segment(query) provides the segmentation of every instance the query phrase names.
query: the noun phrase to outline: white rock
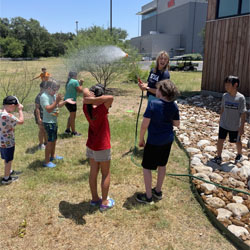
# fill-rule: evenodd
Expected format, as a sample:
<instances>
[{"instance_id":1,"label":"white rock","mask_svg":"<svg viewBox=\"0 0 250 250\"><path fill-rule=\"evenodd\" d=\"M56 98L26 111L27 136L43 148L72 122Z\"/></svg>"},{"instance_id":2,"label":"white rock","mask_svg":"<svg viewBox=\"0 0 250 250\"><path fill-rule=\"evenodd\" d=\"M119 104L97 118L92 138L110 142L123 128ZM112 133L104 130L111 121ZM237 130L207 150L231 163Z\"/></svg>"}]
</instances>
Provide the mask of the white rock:
<instances>
[{"instance_id":1,"label":"white rock","mask_svg":"<svg viewBox=\"0 0 250 250\"><path fill-rule=\"evenodd\" d=\"M231 203L227 204L226 208L230 210L233 214L239 218L244 215L248 213L249 211L247 207L243 204L237 203Z\"/></svg>"},{"instance_id":2,"label":"white rock","mask_svg":"<svg viewBox=\"0 0 250 250\"><path fill-rule=\"evenodd\" d=\"M249 166L250 168L250 161L246 160L245 160L241 163L245 166Z\"/></svg>"},{"instance_id":3,"label":"white rock","mask_svg":"<svg viewBox=\"0 0 250 250\"><path fill-rule=\"evenodd\" d=\"M213 141L217 141L218 137L219 136L212 136L210 137Z\"/></svg>"},{"instance_id":4,"label":"white rock","mask_svg":"<svg viewBox=\"0 0 250 250\"><path fill-rule=\"evenodd\" d=\"M192 166L195 165L197 166L202 164L201 160L199 158L195 157L193 157L191 161L191 164Z\"/></svg>"},{"instance_id":5,"label":"white rock","mask_svg":"<svg viewBox=\"0 0 250 250\"><path fill-rule=\"evenodd\" d=\"M210 181L210 179L207 174L201 173L197 173L193 175L200 178L201 178L207 181Z\"/></svg>"},{"instance_id":6,"label":"white rock","mask_svg":"<svg viewBox=\"0 0 250 250\"><path fill-rule=\"evenodd\" d=\"M237 180L232 177L229 177L228 180L231 185L235 187L243 187L244 189L245 184L242 182Z\"/></svg>"},{"instance_id":7,"label":"white rock","mask_svg":"<svg viewBox=\"0 0 250 250\"><path fill-rule=\"evenodd\" d=\"M198 147L201 147L205 145L210 145L210 141L206 140L200 140L197 144Z\"/></svg>"},{"instance_id":8,"label":"white rock","mask_svg":"<svg viewBox=\"0 0 250 250\"><path fill-rule=\"evenodd\" d=\"M243 199L243 198L239 196L233 196L233 200L237 203L241 203L242 205Z\"/></svg>"},{"instance_id":9,"label":"white rock","mask_svg":"<svg viewBox=\"0 0 250 250\"><path fill-rule=\"evenodd\" d=\"M246 177L250 176L250 166L243 165L239 170L240 174L240 176L245 177Z\"/></svg>"},{"instance_id":10,"label":"white rock","mask_svg":"<svg viewBox=\"0 0 250 250\"><path fill-rule=\"evenodd\" d=\"M203 156L202 154L195 154L194 157L196 157L200 159L204 157Z\"/></svg>"},{"instance_id":11,"label":"white rock","mask_svg":"<svg viewBox=\"0 0 250 250\"><path fill-rule=\"evenodd\" d=\"M221 182L223 179L223 177L216 173L211 173L210 175L209 173L209 177L212 181Z\"/></svg>"},{"instance_id":12,"label":"white rock","mask_svg":"<svg viewBox=\"0 0 250 250\"><path fill-rule=\"evenodd\" d=\"M204 153L203 155L209 159L212 159L214 157L208 153Z\"/></svg>"},{"instance_id":13,"label":"white rock","mask_svg":"<svg viewBox=\"0 0 250 250\"><path fill-rule=\"evenodd\" d=\"M224 220L222 219L229 219L232 214L232 212L226 209L222 208L219 208L217 209L218 213L217 217L218 221L220 219Z\"/></svg>"},{"instance_id":14,"label":"white rock","mask_svg":"<svg viewBox=\"0 0 250 250\"><path fill-rule=\"evenodd\" d=\"M228 228L228 230L232 232L232 233L238 237L241 237L239 236L246 234L244 235L249 235L249 234L248 230L243 227L238 226L234 225L229 225Z\"/></svg>"},{"instance_id":15,"label":"white rock","mask_svg":"<svg viewBox=\"0 0 250 250\"><path fill-rule=\"evenodd\" d=\"M225 206L225 202L221 199L217 197L210 197L212 198L207 198L206 201L207 204L215 208L221 208ZM215 188L215 189L217 188L213 185Z\"/></svg>"},{"instance_id":16,"label":"white rock","mask_svg":"<svg viewBox=\"0 0 250 250\"><path fill-rule=\"evenodd\" d=\"M204 149L204 151L211 152L216 152L217 150L218 149L214 146L206 146Z\"/></svg>"},{"instance_id":17,"label":"white rock","mask_svg":"<svg viewBox=\"0 0 250 250\"><path fill-rule=\"evenodd\" d=\"M200 152L200 150L196 148L188 147L190 148L185 149L188 151L186 152L192 153L196 153Z\"/></svg>"},{"instance_id":18,"label":"white rock","mask_svg":"<svg viewBox=\"0 0 250 250\"><path fill-rule=\"evenodd\" d=\"M194 166L196 165L192 166L195 170L199 173L209 174L212 173L213 169L210 167L208 167L204 165Z\"/></svg>"},{"instance_id":19,"label":"white rock","mask_svg":"<svg viewBox=\"0 0 250 250\"><path fill-rule=\"evenodd\" d=\"M240 142L243 142L241 143L247 145L248 141L247 139L244 139Z\"/></svg>"},{"instance_id":20,"label":"white rock","mask_svg":"<svg viewBox=\"0 0 250 250\"><path fill-rule=\"evenodd\" d=\"M230 159L230 157L227 153L223 152L222 152L221 156L223 160L227 160L226 161Z\"/></svg>"}]
</instances>

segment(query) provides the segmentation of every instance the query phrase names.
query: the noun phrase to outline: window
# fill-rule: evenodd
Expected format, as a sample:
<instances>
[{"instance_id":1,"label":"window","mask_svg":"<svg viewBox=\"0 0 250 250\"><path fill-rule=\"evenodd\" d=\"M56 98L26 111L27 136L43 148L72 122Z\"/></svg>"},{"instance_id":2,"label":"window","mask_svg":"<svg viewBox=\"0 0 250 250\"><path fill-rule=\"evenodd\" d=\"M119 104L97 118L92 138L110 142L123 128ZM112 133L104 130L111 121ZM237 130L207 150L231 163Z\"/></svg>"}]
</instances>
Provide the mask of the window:
<instances>
[{"instance_id":1,"label":"window","mask_svg":"<svg viewBox=\"0 0 250 250\"><path fill-rule=\"evenodd\" d=\"M245 14L250 13L250 0L242 0L241 13L241 14Z\"/></svg>"},{"instance_id":2,"label":"window","mask_svg":"<svg viewBox=\"0 0 250 250\"><path fill-rule=\"evenodd\" d=\"M249 14L250 12L250 0L218 0L217 5L217 18L221 18L225 17L236 16L240 15Z\"/></svg>"},{"instance_id":3,"label":"window","mask_svg":"<svg viewBox=\"0 0 250 250\"><path fill-rule=\"evenodd\" d=\"M153 11L146 14L143 14L142 16L142 20L144 20L151 17L156 15L158 13L155 11Z\"/></svg>"}]
</instances>

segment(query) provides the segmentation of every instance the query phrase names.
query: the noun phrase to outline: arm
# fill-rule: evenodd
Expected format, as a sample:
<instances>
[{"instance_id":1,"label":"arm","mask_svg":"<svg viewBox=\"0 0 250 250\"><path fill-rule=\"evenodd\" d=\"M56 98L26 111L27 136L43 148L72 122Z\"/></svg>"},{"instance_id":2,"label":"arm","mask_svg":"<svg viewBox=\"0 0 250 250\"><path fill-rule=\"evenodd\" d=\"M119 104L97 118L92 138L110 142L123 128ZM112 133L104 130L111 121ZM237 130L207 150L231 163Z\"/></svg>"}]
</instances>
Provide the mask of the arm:
<instances>
[{"instance_id":1,"label":"arm","mask_svg":"<svg viewBox=\"0 0 250 250\"><path fill-rule=\"evenodd\" d=\"M173 126L177 127L178 129L180 125L180 120L173 120Z\"/></svg>"},{"instance_id":2,"label":"arm","mask_svg":"<svg viewBox=\"0 0 250 250\"><path fill-rule=\"evenodd\" d=\"M84 80L83 81L82 79L78 81L80 86L76 87L77 92L81 93L82 91L83 93L83 88L82 87Z\"/></svg>"},{"instance_id":3,"label":"arm","mask_svg":"<svg viewBox=\"0 0 250 250\"><path fill-rule=\"evenodd\" d=\"M149 125L151 120L150 118L146 118L144 117L142 122L140 132L139 147L143 147L145 146L145 142L144 137Z\"/></svg>"},{"instance_id":4,"label":"arm","mask_svg":"<svg viewBox=\"0 0 250 250\"><path fill-rule=\"evenodd\" d=\"M40 108L39 110L40 106L40 105L36 103L35 109L35 113L37 118L38 123L41 124L42 124L42 120L40 114Z\"/></svg>"},{"instance_id":5,"label":"arm","mask_svg":"<svg viewBox=\"0 0 250 250\"><path fill-rule=\"evenodd\" d=\"M239 130L239 134L240 136L244 134L244 127L246 119L246 112L245 112L243 113L242 113L240 117L241 123Z\"/></svg>"},{"instance_id":6,"label":"arm","mask_svg":"<svg viewBox=\"0 0 250 250\"><path fill-rule=\"evenodd\" d=\"M67 102L65 101L61 101L62 99L61 93L60 95L59 93L56 97L56 99L52 104L45 106L46 111L49 113L53 112L53 111L57 106L61 107Z\"/></svg>"},{"instance_id":7,"label":"arm","mask_svg":"<svg viewBox=\"0 0 250 250\"><path fill-rule=\"evenodd\" d=\"M23 105L22 104L18 104L19 119L18 120L17 124L23 124L24 122L24 118L22 108L23 110Z\"/></svg>"},{"instance_id":8,"label":"arm","mask_svg":"<svg viewBox=\"0 0 250 250\"><path fill-rule=\"evenodd\" d=\"M32 81L39 78L40 76L40 75L36 77L35 77L32 79L30 80Z\"/></svg>"},{"instance_id":9,"label":"arm","mask_svg":"<svg viewBox=\"0 0 250 250\"><path fill-rule=\"evenodd\" d=\"M111 107L113 100L113 96L109 95L102 95L104 96L96 97L84 97L84 103L87 104L98 105L96 106L103 104L104 104L107 109L109 109Z\"/></svg>"}]
</instances>

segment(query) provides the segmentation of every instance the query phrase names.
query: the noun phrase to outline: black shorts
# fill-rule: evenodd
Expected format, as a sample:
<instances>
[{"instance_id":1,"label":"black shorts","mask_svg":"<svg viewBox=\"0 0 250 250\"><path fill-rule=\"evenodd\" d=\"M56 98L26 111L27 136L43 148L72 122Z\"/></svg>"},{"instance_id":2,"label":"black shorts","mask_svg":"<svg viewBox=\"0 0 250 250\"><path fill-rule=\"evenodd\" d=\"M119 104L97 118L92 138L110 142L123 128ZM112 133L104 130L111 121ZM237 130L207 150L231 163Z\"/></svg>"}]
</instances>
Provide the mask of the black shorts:
<instances>
[{"instance_id":1,"label":"black shorts","mask_svg":"<svg viewBox=\"0 0 250 250\"><path fill-rule=\"evenodd\" d=\"M14 156L15 146L8 148L0 148L1 152L1 157L7 164L10 160L11 162L14 158Z\"/></svg>"},{"instance_id":2,"label":"black shorts","mask_svg":"<svg viewBox=\"0 0 250 250\"><path fill-rule=\"evenodd\" d=\"M76 112L77 110L77 105L75 104L66 103L65 105L69 112Z\"/></svg>"},{"instance_id":3,"label":"black shorts","mask_svg":"<svg viewBox=\"0 0 250 250\"><path fill-rule=\"evenodd\" d=\"M171 150L172 142L167 144L161 145L154 145L146 143L146 145L144 149L142 164L143 168L151 170L156 170L158 166L166 166L169 156Z\"/></svg>"},{"instance_id":4,"label":"black shorts","mask_svg":"<svg viewBox=\"0 0 250 250\"><path fill-rule=\"evenodd\" d=\"M219 139L226 139L228 132L229 134L229 142L234 143L239 142L240 140L240 135L238 138L238 131L230 131L225 129L221 127L219 127Z\"/></svg>"}]
</instances>

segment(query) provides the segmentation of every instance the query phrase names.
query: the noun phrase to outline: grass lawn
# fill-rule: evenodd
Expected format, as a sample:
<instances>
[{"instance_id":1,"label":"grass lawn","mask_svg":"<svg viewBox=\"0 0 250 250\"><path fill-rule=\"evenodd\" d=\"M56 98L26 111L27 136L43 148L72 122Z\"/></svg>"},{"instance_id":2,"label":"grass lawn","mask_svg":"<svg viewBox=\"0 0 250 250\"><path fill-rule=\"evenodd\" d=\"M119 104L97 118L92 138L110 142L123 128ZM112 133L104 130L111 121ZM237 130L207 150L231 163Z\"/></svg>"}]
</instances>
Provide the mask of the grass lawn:
<instances>
[{"instance_id":1,"label":"grass lawn","mask_svg":"<svg viewBox=\"0 0 250 250\"><path fill-rule=\"evenodd\" d=\"M202 249L211 250L217 249L224 250L236 249L211 225L191 192L188 179L167 177L163 186L164 199L151 206L140 205L135 200L135 194L144 191L142 168L135 165L131 160L132 150L134 146L135 124L141 93L136 84L127 84L122 81L113 83L110 87L115 97L109 116L112 140L111 183L109 196L115 199L117 205L109 211L102 213L97 209L90 207L89 202L91 197L88 182L89 166L85 155L87 132L88 125L81 109L82 98L78 97L78 108L76 122L76 128L83 136L74 138L63 135L68 117L68 113L65 107L61 108L58 120L59 128L56 154L64 156L64 160L57 163L57 167L53 169L43 168L44 152L36 150L38 143L37 133L38 129L33 117L34 99L39 89L39 80L33 82L34 86L29 96L25 101L25 124L16 126L16 148L13 169L22 171L18 181L7 186L0 185L0 249L151 249L174 249L178 250L187 249L198 250ZM189 94L200 90L201 73L171 72L171 78L183 92ZM46 66L48 71L58 80L65 81L68 73L61 59L54 58L27 63L27 67L35 69L38 76L41 66ZM167 169L168 173L188 173L188 160L185 154L174 143ZM6 68L8 72L19 66L17 62L0 62L0 69ZM86 73L81 73L85 80L84 85L88 87L96 82ZM136 163L140 165L142 150L133 158ZM147 100L143 100L142 113L145 109ZM2 101L4 95L1 89L0 96ZM1 177L4 170L1 163ZM64 85L59 92L64 92ZM0 72L0 76L6 73Z\"/></svg>"}]
</instances>

